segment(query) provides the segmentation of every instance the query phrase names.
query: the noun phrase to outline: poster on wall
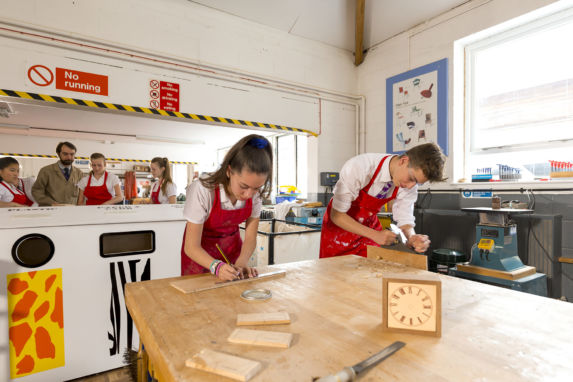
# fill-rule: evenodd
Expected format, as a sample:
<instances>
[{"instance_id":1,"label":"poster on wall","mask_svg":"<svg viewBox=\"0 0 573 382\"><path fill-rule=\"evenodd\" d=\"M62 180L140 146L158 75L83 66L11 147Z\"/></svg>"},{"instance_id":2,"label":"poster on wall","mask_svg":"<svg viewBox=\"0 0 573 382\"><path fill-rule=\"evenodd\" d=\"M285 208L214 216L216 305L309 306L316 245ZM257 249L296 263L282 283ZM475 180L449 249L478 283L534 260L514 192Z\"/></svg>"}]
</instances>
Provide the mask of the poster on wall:
<instances>
[{"instance_id":1,"label":"poster on wall","mask_svg":"<svg viewBox=\"0 0 573 382\"><path fill-rule=\"evenodd\" d=\"M438 143L445 155L448 155L448 69L448 58L440 60L391 77L386 80L386 109L387 113L386 122L387 153L402 153L415 146L429 142Z\"/></svg>"}]
</instances>

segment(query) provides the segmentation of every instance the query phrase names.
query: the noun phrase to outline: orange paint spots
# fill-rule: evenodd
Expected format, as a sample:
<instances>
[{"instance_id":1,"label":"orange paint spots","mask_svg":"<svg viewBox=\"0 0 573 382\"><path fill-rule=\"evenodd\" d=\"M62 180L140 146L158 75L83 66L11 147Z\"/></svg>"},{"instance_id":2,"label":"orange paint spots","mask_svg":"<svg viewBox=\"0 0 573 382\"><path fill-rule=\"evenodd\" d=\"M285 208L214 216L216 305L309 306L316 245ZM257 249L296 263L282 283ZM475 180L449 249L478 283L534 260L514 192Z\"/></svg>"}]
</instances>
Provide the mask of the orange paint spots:
<instances>
[{"instance_id":1,"label":"orange paint spots","mask_svg":"<svg viewBox=\"0 0 573 382\"><path fill-rule=\"evenodd\" d=\"M51 340L50 336L47 330L42 327L37 327L35 335L36 349L36 353L39 359L50 358L55 358L55 347Z\"/></svg>"},{"instance_id":2,"label":"orange paint spots","mask_svg":"<svg viewBox=\"0 0 573 382\"><path fill-rule=\"evenodd\" d=\"M39 320L48 312L49 308L50 305L48 301L46 301L39 307L38 307L34 313L35 322L37 322Z\"/></svg>"},{"instance_id":3,"label":"orange paint spots","mask_svg":"<svg viewBox=\"0 0 573 382\"><path fill-rule=\"evenodd\" d=\"M30 309L36 300L37 296L36 292L30 291L26 291L24 295L16 304L12 313L12 321L15 322L21 319L26 318L29 314Z\"/></svg>"},{"instance_id":4,"label":"orange paint spots","mask_svg":"<svg viewBox=\"0 0 573 382\"><path fill-rule=\"evenodd\" d=\"M62 290L58 287L55 293L55 304L54 309L50 317L51 320L59 325L60 328L63 328L63 299Z\"/></svg>"},{"instance_id":5,"label":"orange paint spots","mask_svg":"<svg viewBox=\"0 0 573 382\"><path fill-rule=\"evenodd\" d=\"M9 328L9 338L13 345L17 356L19 356L22 350L31 336L32 330L27 322L22 324L15 326Z\"/></svg>"},{"instance_id":6,"label":"orange paint spots","mask_svg":"<svg viewBox=\"0 0 573 382\"><path fill-rule=\"evenodd\" d=\"M57 276L58 275L52 275L48 277L45 282L45 292L49 292L48 291L51 287Z\"/></svg>"},{"instance_id":7,"label":"orange paint spots","mask_svg":"<svg viewBox=\"0 0 573 382\"><path fill-rule=\"evenodd\" d=\"M18 370L16 374L23 374L31 372L34 368L35 364L33 359L30 355L26 355L16 366Z\"/></svg>"},{"instance_id":8,"label":"orange paint spots","mask_svg":"<svg viewBox=\"0 0 573 382\"><path fill-rule=\"evenodd\" d=\"M33 279L37 271L30 271L32 272L28 272L29 277L32 279Z\"/></svg>"},{"instance_id":9,"label":"orange paint spots","mask_svg":"<svg viewBox=\"0 0 573 382\"><path fill-rule=\"evenodd\" d=\"M8 291L13 294L16 295L28 288L28 284L26 281L22 281L18 278L15 278L11 280L8 286Z\"/></svg>"}]
</instances>

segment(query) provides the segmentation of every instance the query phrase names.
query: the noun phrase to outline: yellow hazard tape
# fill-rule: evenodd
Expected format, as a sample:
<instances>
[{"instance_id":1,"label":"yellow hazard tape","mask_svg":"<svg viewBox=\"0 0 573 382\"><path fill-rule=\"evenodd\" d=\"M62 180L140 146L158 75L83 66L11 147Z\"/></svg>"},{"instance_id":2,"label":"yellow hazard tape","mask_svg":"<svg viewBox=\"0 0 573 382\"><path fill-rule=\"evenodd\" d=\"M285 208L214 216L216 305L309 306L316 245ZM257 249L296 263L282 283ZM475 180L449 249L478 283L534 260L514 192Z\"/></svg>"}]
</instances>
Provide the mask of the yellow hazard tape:
<instances>
[{"instance_id":1,"label":"yellow hazard tape","mask_svg":"<svg viewBox=\"0 0 573 382\"><path fill-rule=\"evenodd\" d=\"M29 99L47 102L51 102L105 109L119 110L123 111L147 114L152 114L171 117L206 121L224 124L231 124L240 126L257 127L268 129L305 133L314 136L318 136L317 133L307 130L279 125L226 118L170 111L133 106L108 103L80 99L46 95L20 91L0 89L0 96L4 96Z\"/></svg>"},{"instance_id":2,"label":"yellow hazard tape","mask_svg":"<svg viewBox=\"0 0 573 382\"><path fill-rule=\"evenodd\" d=\"M30 154L12 153L0 153L0 156L22 157L45 158L59 158L55 155ZM119 162L127 162L146 163L150 163L151 160L132 159L118 158L106 158L106 161ZM172 164L191 164L195 165L199 163L197 162L173 161L169 162ZM75 156L75 160L89 160L89 157Z\"/></svg>"}]
</instances>

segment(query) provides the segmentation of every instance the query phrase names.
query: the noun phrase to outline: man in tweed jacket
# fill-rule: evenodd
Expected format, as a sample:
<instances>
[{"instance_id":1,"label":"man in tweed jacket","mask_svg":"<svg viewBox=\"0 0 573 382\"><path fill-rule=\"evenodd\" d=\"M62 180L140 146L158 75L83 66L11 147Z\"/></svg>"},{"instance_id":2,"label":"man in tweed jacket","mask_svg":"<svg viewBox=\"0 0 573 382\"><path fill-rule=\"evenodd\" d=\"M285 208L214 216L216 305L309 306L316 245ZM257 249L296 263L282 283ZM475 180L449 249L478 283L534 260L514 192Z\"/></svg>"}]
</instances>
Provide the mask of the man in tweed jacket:
<instances>
[{"instance_id":1,"label":"man in tweed jacket","mask_svg":"<svg viewBox=\"0 0 573 382\"><path fill-rule=\"evenodd\" d=\"M78 196L78 188L76 185L79 181L84 176L81 170L73 166L76 152L76 148L71 142L60 142L56 149L59 161L53 164L43 167L38 174L36 181L32 189L32 194L40 206L76 205Z\"/></svg>"}]
</instances>

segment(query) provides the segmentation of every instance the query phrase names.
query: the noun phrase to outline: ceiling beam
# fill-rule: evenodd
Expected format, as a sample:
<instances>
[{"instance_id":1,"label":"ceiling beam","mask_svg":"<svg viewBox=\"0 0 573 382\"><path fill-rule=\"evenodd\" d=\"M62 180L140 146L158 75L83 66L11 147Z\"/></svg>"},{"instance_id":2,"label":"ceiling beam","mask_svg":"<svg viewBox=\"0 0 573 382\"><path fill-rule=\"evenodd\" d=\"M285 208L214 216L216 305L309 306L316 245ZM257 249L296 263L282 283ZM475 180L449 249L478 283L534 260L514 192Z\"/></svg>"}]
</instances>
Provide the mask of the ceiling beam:
<instances>
[{"instance_id":1,"label":"ceiling beam","mask_svg":"<svg viewBox=\"0 0 573 382\"><path fill-rule=\"evenodd\" d=\"M363 53L363 44L364 24L365 0L356 0L356 12L355 35L355 66L359 66L363 61L364 58Z\"/></svg>"}]
</instances>

